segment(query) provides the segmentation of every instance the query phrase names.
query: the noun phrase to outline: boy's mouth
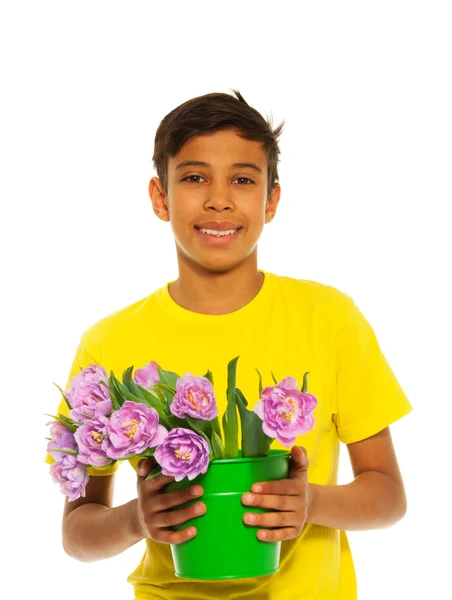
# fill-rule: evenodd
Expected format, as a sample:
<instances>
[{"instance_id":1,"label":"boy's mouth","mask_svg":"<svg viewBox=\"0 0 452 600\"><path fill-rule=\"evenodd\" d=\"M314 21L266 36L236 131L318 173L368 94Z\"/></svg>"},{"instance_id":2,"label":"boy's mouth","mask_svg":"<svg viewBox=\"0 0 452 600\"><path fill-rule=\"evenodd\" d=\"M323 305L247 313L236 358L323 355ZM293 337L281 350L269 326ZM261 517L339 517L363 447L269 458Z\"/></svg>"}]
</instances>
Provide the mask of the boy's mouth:
<instances>
[{"instance_id":1,"label":"boy's mouth","mask_svg":"<svg viewBox=\"0 0 452 600\"><path fill-rule=\"evenodd\" d=\"M235 229L231 229L223 231L219 231L201 228L195 226L195 228L198 232L201 239L213 245L225 245L236 239L240 232L243 227L239 227Z\"/></svg>"}]
</instances>

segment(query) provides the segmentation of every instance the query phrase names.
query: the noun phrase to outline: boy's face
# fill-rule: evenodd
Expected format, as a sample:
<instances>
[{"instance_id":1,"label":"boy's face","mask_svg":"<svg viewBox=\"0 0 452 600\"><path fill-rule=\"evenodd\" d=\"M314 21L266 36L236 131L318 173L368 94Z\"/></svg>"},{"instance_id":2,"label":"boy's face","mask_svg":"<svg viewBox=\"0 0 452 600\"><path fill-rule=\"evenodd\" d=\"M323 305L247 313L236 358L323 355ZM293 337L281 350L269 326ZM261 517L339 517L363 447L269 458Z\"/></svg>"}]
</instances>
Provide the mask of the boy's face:
<instances>
[{"instance_id":1,"label":"boy's face","mask_svg":"<svg viewBox=\"0 0 452 600\"><path fill-rule=\"evenodd\" d=\"M270 222L275 215L280 195L279 183L273 188L271 198L267 199L267 157L260 143L242 138L232 130L222 130L209 135L192 138L182 147L178 154L168 160L168 195L164 195L160 180L156 176L150 180L149 189L154 211L160 219L171 223L179 261L195 263L209 270L220 271L226 270L248 259L257 252L257 244L265 223ZM214 237L199 230L200 225L213 231L214 226L207 227L207 222L216 222L224 225L226 221L232 223L226 228L231 229L239 228L235 234L224 237ZM184 161L201 161L207 164L179 166ZM233 167L234 163L253 163L260 171L250 166Z\"/></svg>"}]
</instances>

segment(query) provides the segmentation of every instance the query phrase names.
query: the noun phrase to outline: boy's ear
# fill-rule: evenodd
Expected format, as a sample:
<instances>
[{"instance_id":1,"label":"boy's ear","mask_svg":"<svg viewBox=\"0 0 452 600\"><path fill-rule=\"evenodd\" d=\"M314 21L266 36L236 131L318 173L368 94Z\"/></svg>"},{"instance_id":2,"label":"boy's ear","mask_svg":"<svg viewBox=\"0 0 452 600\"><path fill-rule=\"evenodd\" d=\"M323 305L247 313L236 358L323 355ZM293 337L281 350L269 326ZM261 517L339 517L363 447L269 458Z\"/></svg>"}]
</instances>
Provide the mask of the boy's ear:
<instances>
[{"instance_id":1,"label":"boy's ear","mask_svg":"<svg viewBox=\"0 0 452 600\"><path fill-rule=\"evenodd\" d=\"M149 183L149 195L151 199L153 207L154 212L161 220L165 221L169 221L169 209L167 203L167 199L163 191L162 185L160 179L157 177L153 177Z\"/></svg>"},{"instance_id":2,"label":"boy's ear","mask_svg":"<svg viewBox=\"0 0 452 600\"><path fill-rule=\"evenodd\" d=\"M272 221L276 213L278 205L280 199L281 189L279 184L276 184L273 188L273 190L270 198L267 200L265 218L265 223L268 223Z\"/></svg>"}]
</instances>

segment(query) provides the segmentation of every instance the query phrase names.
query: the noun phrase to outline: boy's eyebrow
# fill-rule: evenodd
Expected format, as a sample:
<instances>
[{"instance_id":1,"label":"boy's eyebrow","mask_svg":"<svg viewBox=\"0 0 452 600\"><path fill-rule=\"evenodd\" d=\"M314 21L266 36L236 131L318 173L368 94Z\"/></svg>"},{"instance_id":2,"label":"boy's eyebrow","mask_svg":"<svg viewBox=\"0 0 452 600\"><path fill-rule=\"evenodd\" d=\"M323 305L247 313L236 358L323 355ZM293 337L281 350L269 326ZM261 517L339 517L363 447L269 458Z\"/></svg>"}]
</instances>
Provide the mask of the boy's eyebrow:
<instances>
[{"instance_id":1,"label":"boy's eyebrow","mask_svg":"<svg viewBox=\"0 0 452 600\"><path fill-rule=\"evenodd\" d=\"M176 170L188 166L200 166L209 167L210 165L203 161L183 161L176 166ZM243 163L235 163L230 166L237 168L244 168L248 167L257 171L262 174L262 169L253 163L241 162Z\"/></svg>"}]
</instances>

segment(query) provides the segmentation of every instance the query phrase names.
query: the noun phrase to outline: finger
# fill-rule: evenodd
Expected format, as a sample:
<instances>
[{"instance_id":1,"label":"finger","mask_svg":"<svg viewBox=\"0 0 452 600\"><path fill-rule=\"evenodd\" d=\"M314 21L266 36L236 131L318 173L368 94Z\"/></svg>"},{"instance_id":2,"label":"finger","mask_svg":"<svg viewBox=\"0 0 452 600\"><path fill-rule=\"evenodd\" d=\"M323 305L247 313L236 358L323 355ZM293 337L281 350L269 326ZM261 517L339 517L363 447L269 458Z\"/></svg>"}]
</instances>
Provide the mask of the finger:
<instances>
[{"instance_id":1,"label":"finger","mask_svg":"<svg viewBox=\"0 0 452 600\"><path fill-rule=\"evenodd\" d=\"M172 544L179 544L191 539L197 535L197 529L192 526L179 531L173 531L169 530L159 529L156 532L153 536L154 541L161 543Z\"/></svg>"},{"instance_id":2,"label":"finger","mask_svg":"<svg viewBox=\"0 0 452 600\"><path fill-rule=\"evenodd\" d=\"M255 495L249 494L245 494L242 500L243 504L266 509L272 509L286 511L296 511L300 509L300 496L291 495L261 494Z\"/></svg>"},{"instance_id":3,"label":"finger","mask_svg":"<svg viewBox=\"0 0 452 600\"><path fill-rule=\"evenodd\" d=\"M149 480L139 477L138 480L138 485L142 487L143 492L147 495L152 495L160 492L167 485L175 481L174 477L161 474Z\"/></svg>"},{"instance_id":4,"label":"finger","mask_svg":"<svg viewBox=\"0 0 452 600\"><path fill-rule=\"evenodd\" d=\"M291 450L291 457L289 461L289 479L297 476L301 473L307 473L309 462L307 452L305 448L300 446L293 446Z\"/></svg>"},{"instance_id":5,"label":"finger","mask_svg":"<svg viewBox=\"0 0 452 600\"><path fill-rule=\"evenodd\" d=\"M175 507L202 496L204 491L200 485L195 485L185 489L160 494L152 500L152 504L153 512L162 512Z\"/></svg>"},{"instance_id":6,"label":"finger","mask_svg":"<svg viewBox=\"0 0 452 600\"><path fill-rule=\"evenodd\" d=\"M137 466L137 475L141 477L146 477L157 465L157 464L156 460L151 457L147 458L144 458L140 460Z\"/></svg>"},{"instance_id":7,"label":"finger","mask_svg":"<svg viewBox=\"0 0 452 600\"><path fill-rule=\"evenodd\" d=\"M251 491L257 495L266 494L289 495L298 496L303 490L306 484L303 479L297 478L299 479L286 479L264 482L260 482L252 485Z\"/></svg>"},{"instance_id":8,"label":"finger","mask_svg":"<svg viewBox=\"0 0 452 600\"><path fill-rule=\"evenodd\" d=\"M299 534L297 530L293 527L285 527L281 528L272 530L263 529L258 531L256 535L261 540L267 542L275 542L287 540L296 538Z\"/></svg>"},{"instance_id":9,"label":"finger","mask_svg":"<svg viewBox=\"0 0 452 600\"><path fill-rule=\"evenodd\" d=\"M266 528L271 527L297 527L297 512L283 512L277 511L275 512L269 512L260 514L258 513L245 513L243 519L247 525L257 526Z\"/></svg>"},{"instance_id":10,"label":"finger","mask_svg":"<svg viewBox=\"0 0 452 600\"><path fill-rule=\"evenodd\" d=\"M170 527L174 525L178 525L205 514L206 510L206 505L203 503L197 503L189 507L178 510L158 512L154 517L153 522L154 526L160 528Z\"/></svg>"}]
</instances>

